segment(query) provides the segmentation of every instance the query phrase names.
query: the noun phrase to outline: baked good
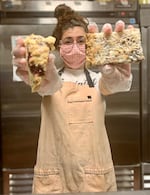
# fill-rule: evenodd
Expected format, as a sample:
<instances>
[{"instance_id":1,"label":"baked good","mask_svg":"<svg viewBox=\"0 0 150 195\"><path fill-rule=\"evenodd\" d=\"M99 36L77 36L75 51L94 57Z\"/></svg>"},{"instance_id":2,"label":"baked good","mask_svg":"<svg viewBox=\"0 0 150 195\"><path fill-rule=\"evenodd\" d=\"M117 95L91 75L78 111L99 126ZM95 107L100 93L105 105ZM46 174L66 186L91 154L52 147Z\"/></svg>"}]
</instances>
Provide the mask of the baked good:
<instances>
[{"instance_id":1,"label":"baked good","mask_svg":"<svg viewBox=\"0 0 150 195\"><path fill-rule=\"evenodd\" d=\"M140 29L138 28L132 28L130 29L126 29L122 31L124 32L112 32L111 35L107 36L102 32L100 33L87 33L86 40L86 66L88 67L102 65L109 64L130 63L140 61L144 59L143 50L141 44L141 38Z\"/></svg>"},{"instance_id":2,"label":"baked good","mask_svg":"<svg viewBox=\"0 0 150 195\"><path fill-rule=\"evenodd\" d=\"M46 37L46 38L40 35L30 34L32 35L27 36L24 41L27 53L26 51L27 64L28 63L29 78L32 91L33 92L39 91L38 90L41 84L43 77L44 79L45 73L47 68L48 60L49 53L55 49L54 45L55 41L55 38L51 36Z\"/></svg>"}]
</instances>

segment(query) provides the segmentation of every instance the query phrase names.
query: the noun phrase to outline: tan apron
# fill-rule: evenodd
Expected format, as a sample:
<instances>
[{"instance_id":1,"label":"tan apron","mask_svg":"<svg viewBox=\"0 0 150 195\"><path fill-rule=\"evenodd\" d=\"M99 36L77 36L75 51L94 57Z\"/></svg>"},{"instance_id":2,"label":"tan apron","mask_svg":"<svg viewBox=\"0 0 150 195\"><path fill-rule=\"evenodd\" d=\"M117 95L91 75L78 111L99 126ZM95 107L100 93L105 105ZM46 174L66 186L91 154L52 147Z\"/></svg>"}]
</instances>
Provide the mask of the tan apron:
<instances>
[{"instance_id":1,"label":"tan apron","mask_svg":"<svg viewBox=\"0 0 150 195\"><path fill-rule=\"evenodd\" d=\"M112 191L116 191L116 184L114 171L110 148L104 122L105 106L103 98L96 89L87 85L82 86L71 82L66 82L61 89L51 96L47 96L43 97L41 108L42 113L41 128L39 138L37 157L37 162L34 170L33 193L39 193L43 194L50 193L83 192L91 192Z\"/></svg>"}]
</instances>

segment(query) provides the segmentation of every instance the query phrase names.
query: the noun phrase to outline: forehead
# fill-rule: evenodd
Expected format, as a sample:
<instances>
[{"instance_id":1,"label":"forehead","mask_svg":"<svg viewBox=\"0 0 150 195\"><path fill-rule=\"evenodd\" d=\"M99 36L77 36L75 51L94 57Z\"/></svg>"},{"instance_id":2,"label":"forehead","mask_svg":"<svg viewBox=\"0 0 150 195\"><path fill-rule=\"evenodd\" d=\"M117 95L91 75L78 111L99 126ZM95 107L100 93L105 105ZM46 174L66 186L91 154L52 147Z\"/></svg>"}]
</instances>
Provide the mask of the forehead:
<instances>
[{"instance_id":1,"label":"forehead","mask_svg":"<svg viewBox=\"0 0 150 195\"><path fill-rule=\"evenodd\" d=\"M66 30L64 32L62 36L62 40L63 39L67 37L71 37L75 38L73 37L85 36L86 33L84 29L81 27L75 26L77 27L69 28Z\"/></svg>"}]
</instances>

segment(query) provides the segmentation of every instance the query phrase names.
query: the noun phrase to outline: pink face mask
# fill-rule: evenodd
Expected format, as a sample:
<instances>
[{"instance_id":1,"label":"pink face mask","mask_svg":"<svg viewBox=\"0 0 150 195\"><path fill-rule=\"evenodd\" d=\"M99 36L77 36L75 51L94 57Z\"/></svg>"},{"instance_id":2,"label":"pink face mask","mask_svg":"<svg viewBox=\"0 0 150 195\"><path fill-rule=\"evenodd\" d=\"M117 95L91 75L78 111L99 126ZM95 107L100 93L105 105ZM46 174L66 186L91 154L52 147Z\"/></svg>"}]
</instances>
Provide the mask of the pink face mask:
<instances>
[{"instance_id":1,"label":"pink face mask","mask_svg":"<svg viewBox=\"0 0 150 195\"><path fill-rule=\"evenodd\" d=\"M60 46L60 55L64 61L67 66L73 69L77 69L81 67L84 64L86 56L85 53L85 44L81 45L73 44L69 45L65 45L65 44Z\"/></svg>"}]
</instances>

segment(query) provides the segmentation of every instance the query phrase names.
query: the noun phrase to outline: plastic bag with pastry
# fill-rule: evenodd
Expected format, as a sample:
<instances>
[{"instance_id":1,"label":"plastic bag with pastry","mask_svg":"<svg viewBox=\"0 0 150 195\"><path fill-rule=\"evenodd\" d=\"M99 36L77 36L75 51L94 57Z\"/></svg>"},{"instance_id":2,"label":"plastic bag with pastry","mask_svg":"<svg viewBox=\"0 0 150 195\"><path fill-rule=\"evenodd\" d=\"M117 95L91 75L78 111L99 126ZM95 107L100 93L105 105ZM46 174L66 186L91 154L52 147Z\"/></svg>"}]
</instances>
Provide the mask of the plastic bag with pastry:
<instances>
[{"instance_id":1,"label":"plastic bag with pastry","mask_svg":"<svg viewBox=\"0 0 150 195\"><path fill-rule=\"evenodd\" d=\"M107 64L103 63L106 65L101 64L97 64L97 70L99 70L102 74L102 76L100 80L100 88L103 95L107 95L123 91L129 91L129 90L131 87L132 80L131 67L131 63L123 63ZM114 32L113 31L112 26L109 24L105 24L102 29L102 32L100 33L104 33L107 38L108 35L108 37L112 35L112 33L119 33L124 31L125 29L125 23L121 20L117 22L114 30L116 31ZM98 26L95 25L97 24L90 24L88 28L89 28L89 36L93 36L96 32L98 35ZM128 27L128 29L134 29L132 26ZM90 49L95 49L95 47L91 47ZM98 45L100 45L100 44L98 41ZM128 82L123 82L126 80ZM94 65L94 64L95 63L91 64Z\"/></svg>"},{"instance_id":2,"label":"plastic bag with pastry","mask_svg":"<svg viewBox=\"0 0 150 195\"><path fill-rule=\"evenodd\" d=\"M52 95L54 93L62 87L62 82L60 76L59 76L54 62L55 60L55 55L51 53L48 58L47 68L45 72L45 76L42 79L39 87L36 92L40 94L38 95L44 96L48 95ZM30 85L30 82L29 73L26 66L23 63L22 67L21 64L17 69L16 73L26 84Z\"/></svg>"},{"instance_id":3,"label":"plastic bag with pastry","mask_svg":"<svg viewBox=\"0 0 150 195\"><path fill-rule=\"evenodd\" d=\"M131 63L143 60L144 58L143 49L141 43L141 38L140 29L138 28L131 28L131 26L126 29L122 21L118 21L116 24L118 23L119 25L116 25L116 29L113 33L110 29L110 32L106 34L105 31L100 32L100 33L93 30L94 28L90 29L90 33L87 33L86 40L86 63L87 67L97 66L107 64L114 64L121 63L119 64L127 63ZM121 31L118 27L121 23L122 28ZM110 24L106 24L105 27L106 30L106 26ZM91 33L92 30L93 33Z\"/></svg>"},{"instance_id":4,"label":"plastic bag with pastry","mask_svg":"<svg viewBox=\"0 0 150 195\"><path fill-rule=\"evenodd\" d=\"M62 85L61 80L58 74L54 63L55 59L54 53L53 55L51 52L48 56L48 60L46 64L46 69L44 77L43 76L41 84L39 87L37 91L41 96L47 95L51 95L52 94L61 88ZM22 37L18 37L17 41L16 42L16 47L13 51L12 55L14 56L13 59L13 65L14 63L16 67L17 65L16 74L28 85L30 85L30 80L28 64L27 63L26 50L24 42L24 40Z\"/></svg>"},{"instance_id":5,"label":"plastic bag with pastry","mask_svg":"<svg viewBox=\"0 0 150 195\"><path fill-rule=\"evenodd\" d=\"M49 53L55 49L54 45L55 41L55 38L51 36L47 37L46 38L40 35L30 34L32 35L27 36L24 41L25 42L26 52L26 57L28 66L29 78L30 84L32 91L32 92L36 92L39 90L41 83L45 76L45 73L47 69L48 60L49 56Z\"/></svg>"}]
</instances>

